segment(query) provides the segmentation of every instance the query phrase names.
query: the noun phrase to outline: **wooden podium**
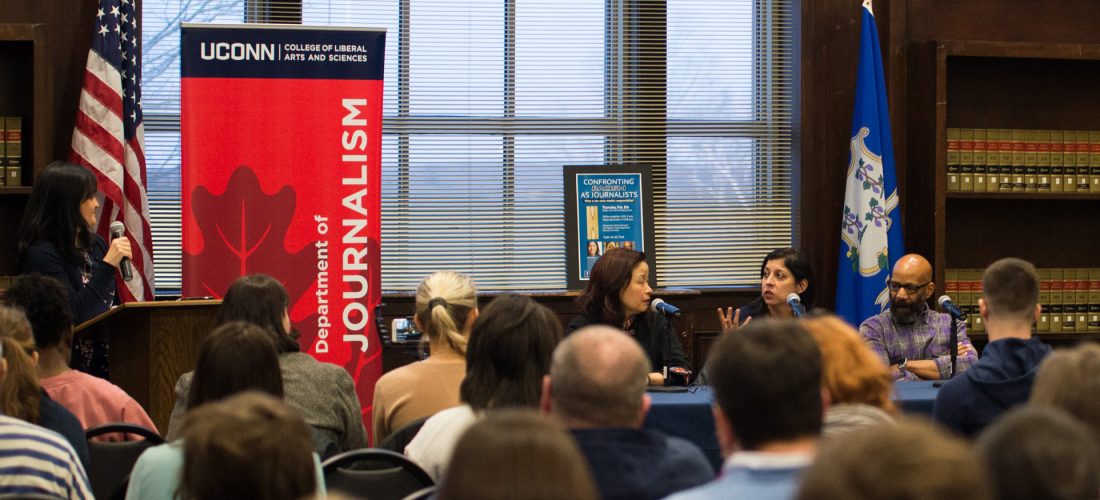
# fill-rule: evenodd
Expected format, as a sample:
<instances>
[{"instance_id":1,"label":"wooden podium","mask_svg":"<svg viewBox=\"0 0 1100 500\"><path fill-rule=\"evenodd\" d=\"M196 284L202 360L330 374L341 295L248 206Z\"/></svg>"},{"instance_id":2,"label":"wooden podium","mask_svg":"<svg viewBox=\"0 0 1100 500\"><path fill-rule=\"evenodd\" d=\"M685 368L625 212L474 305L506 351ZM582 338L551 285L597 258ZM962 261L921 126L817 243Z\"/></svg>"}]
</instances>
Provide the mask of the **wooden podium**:
<instances>
[{"instance_id":1,"label":"wooden podium","mask_svg":"<svg viewBox=\"0 0 1100 500\"><path fill-rule=\"evenodd\" d=\"M167 432L171 412L175 403L174 386L180 375L194 369L200 343L210 331L220 300L192 300L186 301L136 302L115 307L75 328L75 333L95 325L104 325L109 337L110 381L119 386L145 408L161 433Z\"/></svg>"}]
</instances>

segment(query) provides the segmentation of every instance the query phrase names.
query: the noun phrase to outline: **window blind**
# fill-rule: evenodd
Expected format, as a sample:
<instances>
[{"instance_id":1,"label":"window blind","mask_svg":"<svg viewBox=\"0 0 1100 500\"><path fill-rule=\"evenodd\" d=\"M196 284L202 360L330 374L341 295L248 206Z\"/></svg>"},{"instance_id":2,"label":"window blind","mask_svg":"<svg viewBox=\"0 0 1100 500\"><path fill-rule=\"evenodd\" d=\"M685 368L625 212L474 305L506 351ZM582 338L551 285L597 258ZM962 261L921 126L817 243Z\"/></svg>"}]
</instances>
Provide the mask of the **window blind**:
<instances>
[{"instance_id":1,"label":"window blind","mask_svg":"<svg viewBox=\"0 0 1100 500\"><path fill-rule=\"evenodd\" d=\"M158 286L179 289L179 22L291 22L311 25L387 27L383 138L382 289L411 291L425 275L444 268L469 273L486 290L566 288L562 165L647 164L653 167L655 249L659 286L739 285L758 282L759 261L768 251L791 243L791 133L793 46L791 1L733 0L386 0L276 2L143 0L144 104Z\"/></svg>"}]
</instances>

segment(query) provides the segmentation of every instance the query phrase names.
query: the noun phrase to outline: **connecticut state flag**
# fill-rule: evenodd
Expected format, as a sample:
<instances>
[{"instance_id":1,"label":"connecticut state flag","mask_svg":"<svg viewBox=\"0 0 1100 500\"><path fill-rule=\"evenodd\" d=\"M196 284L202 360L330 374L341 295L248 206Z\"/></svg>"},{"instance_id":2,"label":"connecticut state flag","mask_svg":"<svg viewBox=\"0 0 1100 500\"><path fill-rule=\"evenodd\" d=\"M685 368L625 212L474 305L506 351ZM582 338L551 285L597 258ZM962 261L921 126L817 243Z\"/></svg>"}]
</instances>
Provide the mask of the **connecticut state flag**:
<instances>
[{"instance_id":1,"label":"connecticut state flag","mask_svg":"<svg viewBox=\"0 0 1100 500\"><path fill-rule=\"evenodd\" d=\"M835 312L853 325L858 325L865 319L881 312L888 304L887 280L894 262L904 254L895 168L882 60L871 2L864 0L863 5L860 54L856 79L855 105L850 140L850 151L843 211Z\"/></svg>"}]
</instances>

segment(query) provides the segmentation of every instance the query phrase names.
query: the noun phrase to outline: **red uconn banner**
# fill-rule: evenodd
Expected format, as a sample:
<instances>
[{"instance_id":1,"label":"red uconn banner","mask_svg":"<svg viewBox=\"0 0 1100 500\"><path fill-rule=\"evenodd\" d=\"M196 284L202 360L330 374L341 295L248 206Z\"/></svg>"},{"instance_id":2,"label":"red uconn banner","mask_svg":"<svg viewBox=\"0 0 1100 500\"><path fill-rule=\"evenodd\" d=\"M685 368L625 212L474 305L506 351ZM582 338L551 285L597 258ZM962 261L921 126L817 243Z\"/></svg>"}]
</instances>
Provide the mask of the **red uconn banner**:
<instances>
[{"instance_id":1,"label":"red uconn banner","mask_svg":"<svg viewBox=\"0 0 1100 500\"><path fill-rule=\"evenodd\" d=\"M381 352L374 312L380 300L380 191L384 31L265 26L183 25L182 29L181 95L183 248L183 295L221 297L234 279L246 274L265 273L282 281L290 296L290 317L300 335L301 348L320 360L344 366L354 380L368 423L374 385L381 372Z\"/></svg>"}]
</instances>

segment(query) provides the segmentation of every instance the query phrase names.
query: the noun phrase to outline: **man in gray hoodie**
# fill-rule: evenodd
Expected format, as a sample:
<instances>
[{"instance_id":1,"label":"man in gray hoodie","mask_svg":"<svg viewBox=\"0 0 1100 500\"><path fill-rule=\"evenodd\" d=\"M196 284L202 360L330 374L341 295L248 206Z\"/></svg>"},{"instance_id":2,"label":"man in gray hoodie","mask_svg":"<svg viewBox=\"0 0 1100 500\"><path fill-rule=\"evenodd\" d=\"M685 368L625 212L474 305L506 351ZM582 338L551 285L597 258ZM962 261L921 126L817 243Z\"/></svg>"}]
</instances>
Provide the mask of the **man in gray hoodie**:
<instances>
[{"instance_id":1,"label":"man in gray hoodie","mask_svg":"<svg viewBox=\"0 0 1100 500\"><path fill-rule=\"evenodd\" d=\"M1038 303L1039 281L1035 268L1031 263L1015 258L1006 258L989 265L984 274L982 297L978 302L980 313L985 322L989 343L984 350L979 361L966 372L946 382L937 396L932 414L936 421L969 437L973 437L1001 414L1012 407L1027 401L1040 362L1051 351L1051 347L1032 337L1032 326L1039 316L1041 307Z\"/></svg>"}]
</instances>

